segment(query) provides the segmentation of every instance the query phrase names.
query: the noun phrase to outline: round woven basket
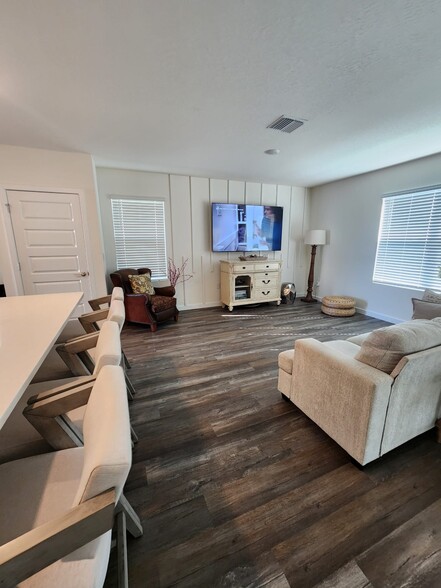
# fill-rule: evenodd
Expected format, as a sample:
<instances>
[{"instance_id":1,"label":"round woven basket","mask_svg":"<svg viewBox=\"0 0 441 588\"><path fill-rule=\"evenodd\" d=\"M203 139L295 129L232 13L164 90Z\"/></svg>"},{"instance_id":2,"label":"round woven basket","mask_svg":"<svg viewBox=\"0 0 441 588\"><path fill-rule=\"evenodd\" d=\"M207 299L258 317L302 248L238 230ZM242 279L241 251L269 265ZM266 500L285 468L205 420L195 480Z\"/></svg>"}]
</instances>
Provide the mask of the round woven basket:
<instances>
[{"instance_id":1,"label":"round woven basket","mask_svg":"<svg viewBox=\"0 0 441 588\"><path fill-rule=\"evenodd\" d=\"M353 316L356 312L355 307L349 308L337 308L329 307L325 305L321 305L321 312L328 315L332 316L336 316L343 317Z\"/></svg>"},{"instance_id":2,"label":"round woven basket","mask_svg":"<svg viewBox=\"0 0 441 588\"><path fill-rule=\"evenodd\" d=\"M345 296L325 296L322 300L322 304L328 308L345 309L350 309L355 307L355 299L351 297Z\"/></svg>"}]
</instances>

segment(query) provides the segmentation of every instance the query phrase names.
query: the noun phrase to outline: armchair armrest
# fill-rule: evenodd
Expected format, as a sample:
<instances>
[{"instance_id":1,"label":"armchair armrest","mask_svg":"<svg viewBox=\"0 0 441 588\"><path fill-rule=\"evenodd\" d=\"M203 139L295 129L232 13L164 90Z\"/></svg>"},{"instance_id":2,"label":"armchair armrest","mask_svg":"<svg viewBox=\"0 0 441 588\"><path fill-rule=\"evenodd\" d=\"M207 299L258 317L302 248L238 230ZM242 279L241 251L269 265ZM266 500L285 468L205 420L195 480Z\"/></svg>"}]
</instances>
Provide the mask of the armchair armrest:
<instances>
[{"instance_id":1,"label":"armchair armrest","mask_svg":"<svg viewBox=\"0 0 441 588\"><path fill-rule=\"evenodd\" d=\"M162 296L166 296L173 297L175 294L175 288L172 286L166 286L164 287L155 287L155 294Z\"/></svg>"},{"instance_id":2,"label":"armchair armrest","mask_svg":"<svg viewBox=\"0 0 441 588\"><path fill-rule=\"evenodd\" d=\"M105 304L110 305L111 299L111 295L107 295L95 299L89 300L89 304L93 311L95 311L102 310L101 305Z\"/></svg>"},{"instance_id":3,"label":"armchair armrest","mask_svg":"<svg viewBox=\"0 0 441 588\"><path fill-rule=\"evenodd\" d=\"M22 535L0 547L0 574L2 586L12 588L24 580L91 541L112 528L116 496L115 489L111 489L101 494L88 500L73 508L65 514Z\"/></svg>"},{"instance_id":4,"label":"armchair armrest","mask_svg":"<svg viewBox=\"0 0 441 588\"><path fill-rule=\"evenodd\" d=\"M364 464L380 456L380 446L393 379L390 375L362 363L338 350L313 339L296 340L290 398L297 406L360 463Z\"/></svg>"},{"instance_id":5,"label":"armchair armrest","mask_svg":"<svg viewBox=\"0 0 441 588\"><path fill-rule=\"evenodd\" d=\"M76 388L80 385L87 384L89 383L94 384L97 377L93 375L91 376L85 376L79 381L75 380L57 387L49 389L45 391L32 396L26 401L28 405L36 403L38 401L44 400L56 395Z\"/></svg>"},{"instance_id":6,"label":"armchair armrest","mask_svg":"<svg viewBox=\"0 0 441 588\"><path fill-rule=\"evenodd\" d=\"M105 309L95 310L95 311L81 315L78 319L84 329L86 333L92 333L98 331L99 329L97 325L98 322L106 319L108 315L109 309L107 308Z\"/></svg>"},{"instance_id":7,"label":"armchair armrest","mask_svg":"<svg viewBox=\"0 0 441 588\"><path fill-rule=\"evenodd\" d=\"M73 424L66 415L66 413L87 404L91 392L94 384L94 379L79 385L72 389L37 400L32 404L25 407L23 414L32 425L51 446L55 449L65 449L82 445L83 441L81 433Z\"/></svg>"},{"instance_id":8,"label":"armchair armrest","mask_svg":"<svg viewBox=\"0 0 441 588\"><path fill-rule=\"evenodd\" d=\"M99 335L99 332L94 332L68 341L67 342L56 347L57 352L67 366L71 371L73 375L80 376L89 375L93 372L94 368L93 362L87 353L87 350L96 347Z\"/></svg>"}]
</instances>

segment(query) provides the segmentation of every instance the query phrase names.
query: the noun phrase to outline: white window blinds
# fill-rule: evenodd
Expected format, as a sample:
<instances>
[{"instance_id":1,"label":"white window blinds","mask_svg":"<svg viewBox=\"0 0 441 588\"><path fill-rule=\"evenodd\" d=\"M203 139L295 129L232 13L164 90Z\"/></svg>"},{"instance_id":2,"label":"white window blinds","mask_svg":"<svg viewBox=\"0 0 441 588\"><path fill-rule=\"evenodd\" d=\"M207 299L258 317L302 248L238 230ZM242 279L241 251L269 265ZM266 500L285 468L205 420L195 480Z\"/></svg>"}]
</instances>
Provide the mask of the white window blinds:
<instances>
[{"instance_id":1,"label":"white window blinds","mask_svg":"<svg viewBox=\"0 0 441 588\"><path fill-rule=\"evenodd\" d=\"M134 268L147 267L152 270L152 277L164 279L167 275L167 262L165 232L165 219L164 202L160 201L133 199L125 199L111 198L117 269L130 267Z\"/></svg>"},{"instance_id":2,"label":"white window blinds","mask_svg":"<svg viewBox=\"0 0 441 588\"><path fill-rule=\"evenodd\" d=\"M441 263L441 187L427 189L384 197L383 200L373 280L379 283L408 287L441 289L440 267Z\"/></svg>"}]
</instances>

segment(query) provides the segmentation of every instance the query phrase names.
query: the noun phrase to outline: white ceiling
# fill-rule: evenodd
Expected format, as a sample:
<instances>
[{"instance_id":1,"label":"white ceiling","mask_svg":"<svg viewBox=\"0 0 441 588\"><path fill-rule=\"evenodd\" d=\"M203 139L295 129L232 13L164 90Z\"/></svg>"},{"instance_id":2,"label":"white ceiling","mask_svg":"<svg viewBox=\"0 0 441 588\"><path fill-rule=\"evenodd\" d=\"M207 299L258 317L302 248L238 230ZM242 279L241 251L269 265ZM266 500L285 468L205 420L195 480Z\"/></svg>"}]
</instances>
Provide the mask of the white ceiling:
<instances>
[{"instance_id":1,"label":"white ceiling","mask_svg":"<svg viewBox=\"0 0 441 588\"><path fill-rule=\"evenodd\" d=\"M91 153L98 164L132 168L310 186L409 160L441 151L441 0L90 0L0 0L0 143ZM308 120L290 135L265 128L280 114ZM269 147L282 150L279 156L263 155Z\"/></svg>"}]
</instances>

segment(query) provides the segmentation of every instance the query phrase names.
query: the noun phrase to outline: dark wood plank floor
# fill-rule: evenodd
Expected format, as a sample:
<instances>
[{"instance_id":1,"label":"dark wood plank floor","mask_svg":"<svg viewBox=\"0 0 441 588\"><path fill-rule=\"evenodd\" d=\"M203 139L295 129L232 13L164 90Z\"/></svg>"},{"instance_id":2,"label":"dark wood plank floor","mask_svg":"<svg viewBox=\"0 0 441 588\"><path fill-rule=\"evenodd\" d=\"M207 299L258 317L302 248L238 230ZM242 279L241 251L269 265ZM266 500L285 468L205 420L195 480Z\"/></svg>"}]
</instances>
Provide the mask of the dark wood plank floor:
<instances>
[{"instance_id":1,"label":"dark wood plank floor","mask_svg":"<svg viewBox=\"0 0 441 588\"><path fill-rule=\"evenodd\" d=\"M154 334L143 326L127 325L123 332L123 346L133 366L129 374L138 392L131 406L132 423L139 436L125 494L139 514L144 525L144 537L128 541L131 587L230 588L237 587L306 588L312 586L349 588L398 586L415 587L441 586L441 449L432 430L362 469L352 463L347 454L291 403L283 401L277 390L277 355L300 337L314 337L323 341L349 337L386 324L359 314L347 319L321 315L319 306L297 302L289 306L266 305L235 309L232 314L217 308L181 312L179 323L167 322ZM112 554L106 586L116 586L115 558Z\"/></svg>"}]
</instances>

